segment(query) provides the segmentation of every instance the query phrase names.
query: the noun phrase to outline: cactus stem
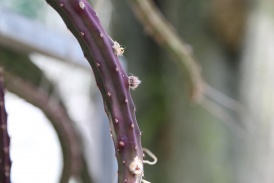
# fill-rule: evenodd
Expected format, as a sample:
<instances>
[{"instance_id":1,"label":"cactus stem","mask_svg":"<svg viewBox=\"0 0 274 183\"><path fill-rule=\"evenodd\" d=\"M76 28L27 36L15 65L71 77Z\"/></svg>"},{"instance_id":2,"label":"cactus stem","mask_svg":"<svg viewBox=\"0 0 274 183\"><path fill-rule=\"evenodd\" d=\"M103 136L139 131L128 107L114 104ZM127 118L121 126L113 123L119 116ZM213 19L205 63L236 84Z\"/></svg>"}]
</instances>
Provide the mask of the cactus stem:
<instances>
[{"instance_id":1,"label":"cactus stem","mask_svg":"<svg viewBox=\"0 0 274 183\"><path fill-rule=\"evenodd\" d=\"M0 128L2 129L6 129L8 127L5 125L1 125Z\"/></svg>"},{"instance_id":2,"label":"cactus stem","mask_svg":"<svg viewBox=\"0 0 274 183\"><path fill-rule=\"evenodd\" d=\"M2 74L3 72L2 67L0 70L0 122L1 126L0 135L0 161L0 182L3 183L10 183L10 174L11 162L9 153L10 143L10 139L7 128L7 115L4 103L5 99L4 93L3 80Z\"/></svg>"},{"instance_id":3,"label":"cactus stem","mask_svg":"<svg viewBox=\"0 0 274 183\"><path fill-rule=\"evenodd\" d=\"M67 25L70 25L72 33L76 36L83 50L85 56L91 65L93 69L96 81L100 86L100 90L103 97L105 110L110 120L112 131L110 131L115 147L119 171L118 180L119 183L123 182L136 183L140 183L142 178L142 174L138 175L132 173L129 169L129 164L136 156L140 160L142 160L142 154L143 154L138 124L135 115L134 104L130 95L128 77L121 64L118 57L123 55L125 49L117 42L112 40L103 28L95 12L86 0L46 0L59 13ZM62 8L58 5L61 1L65 6ZM134 130L128 130L134 122ZM81 31L85 33L84 38L81 35ZM119 121L119 125L117 124L117 120Z\"/></svg>"},{"instance_id":4,"label":"cactus stem","mask_svg":"<svg viewBox=\"0 0 274 183\"><path fill-rule=\"evenodd\" d=\"M9 152L9 148L7 147L5 147L4 150L5 153L8 153Z\"/></svg>"}]
</instances>

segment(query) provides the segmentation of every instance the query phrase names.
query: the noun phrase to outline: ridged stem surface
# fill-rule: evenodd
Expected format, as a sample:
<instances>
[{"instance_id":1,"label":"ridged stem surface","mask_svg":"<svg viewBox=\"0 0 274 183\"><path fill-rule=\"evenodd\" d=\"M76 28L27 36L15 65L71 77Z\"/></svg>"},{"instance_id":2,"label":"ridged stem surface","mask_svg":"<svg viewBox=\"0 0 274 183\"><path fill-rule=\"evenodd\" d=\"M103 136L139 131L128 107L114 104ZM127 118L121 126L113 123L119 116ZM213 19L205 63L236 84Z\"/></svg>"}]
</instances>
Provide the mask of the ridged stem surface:
<instances>
[{"instance_id":1,"label":"ridged stem surface","mask_svg":"<svg viewBox=\"0 0 274 183\"><path fill-rule=\"evenodd\" d=\"M143 154L142 150L140 132L135 115L135 109L129 90L128 76L124 70L113 48L114 43L101 25L99 20L95 12L86 0L46 0L60 15L66 24L68 28L78 40L81 46L85 56L89 62L93 70L98 88L100 89L103 99L106 112L110 121L111 135L113 139L118 163L118 182L139 183L141 180L143 168L142 162L143 158Z\"/></svg>"}]
</instances>

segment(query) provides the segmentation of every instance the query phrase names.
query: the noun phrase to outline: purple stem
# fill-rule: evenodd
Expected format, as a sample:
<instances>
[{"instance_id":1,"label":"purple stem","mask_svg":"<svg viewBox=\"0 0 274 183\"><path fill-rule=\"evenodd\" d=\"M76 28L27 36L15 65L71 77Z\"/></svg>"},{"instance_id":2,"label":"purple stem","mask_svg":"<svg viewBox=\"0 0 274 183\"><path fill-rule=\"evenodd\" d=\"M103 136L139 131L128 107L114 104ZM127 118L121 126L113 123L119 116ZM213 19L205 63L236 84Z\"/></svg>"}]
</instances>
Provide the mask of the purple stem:
<instances>
[{"instance_id":1,"label":"purple stem","mask_svg":"<svg viewBox=\"0 0 274 183\"><path fill-rule=\"evenodd\" d=\"M89 62L93 70L98 87L102 95L106 112L110 122L111 133L114 143L118 165L118 182L138 183L141 181L143 173L143 154L141 142L141 135L135 115L135 107L129 91L129 79L120 62L118 57L114 52L113 47L114 43L101 25L99 20L95 12L86 0L46 0L60 15L69 29L77 39L81 46L85 56Z\"/></svg>"},{"instance_id":2,"label":"purple stem","mask_svg":"<svg viewBox=\"0 0 274 183\"><path fill-rule=\"evenodd\" d=\"M11 167L10 152L10 138L7 129L7 113L5 107L5 100L4 93L3 78L2 76L3 72L1 68L0 73L0 182L3 183L10 183L10 171Z\"/></svg>"}]
</instances>

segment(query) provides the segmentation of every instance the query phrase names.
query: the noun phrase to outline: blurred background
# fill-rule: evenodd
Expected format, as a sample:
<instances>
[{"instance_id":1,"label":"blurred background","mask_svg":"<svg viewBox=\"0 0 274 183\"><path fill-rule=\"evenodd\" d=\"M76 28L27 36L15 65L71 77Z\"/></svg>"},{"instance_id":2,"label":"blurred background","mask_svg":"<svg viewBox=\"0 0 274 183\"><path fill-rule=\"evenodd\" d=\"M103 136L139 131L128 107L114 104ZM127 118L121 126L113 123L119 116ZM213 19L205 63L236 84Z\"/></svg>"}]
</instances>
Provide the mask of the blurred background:
<instances>
[{"instance_id":1,"label":"blurred background","mask_svg":"<svg viewBox=\"0 0 274 183\"><path fill-rule=\"evenodd\" d=\"M153 0L157 6L187 44L201 68L203 78L206 83L204 96L198 104L190 100L184 72L177 66L175 58L154 42L134 16L131 6L126 1L90 0L107 32L125 48L125 52L121 60L129 73L139 76L143 83L132 94L137 110L137 117L142 134L143 146L149 148L158 158L158 163L153 166L145 166L145 180L155 183L274 183L274 12L274 2L269 0L252 1L246 0ZM0 0L0 64L5 68L6 89L6 105L8 113L8 128L11 139L11 156L12 162L11 177L13 183L65 183L68 179L70 183L111 183L116 177L117 168L113 145L110 137L108 121L104 111L101 96L95 84L91 68L86 61L78 44L57 13L42 0Z\"/></svg>"}]
</instances>

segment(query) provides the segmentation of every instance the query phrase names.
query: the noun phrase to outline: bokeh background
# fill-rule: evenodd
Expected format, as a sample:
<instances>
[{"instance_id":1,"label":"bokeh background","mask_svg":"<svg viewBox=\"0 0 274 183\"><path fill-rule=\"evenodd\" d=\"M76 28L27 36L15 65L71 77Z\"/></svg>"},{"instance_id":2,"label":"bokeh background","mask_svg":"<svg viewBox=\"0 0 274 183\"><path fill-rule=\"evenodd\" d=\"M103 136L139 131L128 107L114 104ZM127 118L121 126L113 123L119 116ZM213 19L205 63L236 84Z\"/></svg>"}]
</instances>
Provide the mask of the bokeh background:
<instances>
[{"instance_id":1,"label":"bokeh background","mask_svg":"<svg viewBox=\"0 0 274 183\"><path fill-rule=\"evenodd\" d=\"M156 5L185 42L200 66L203 78L206 82L204 97L198 102L191 101L184 73L170 54L151 39L146 30L137 20L128 1L90 0L104 26L113 39L126 48L121 60L128 72L138 76L143 82L132 94L137 108L137 118L143 135L142 140L143 146L149 148L158 158L158 163L153 166L145 166L145 180L155 183L274 183L274 36L274 2L270 0L249 1L245 0L154 0ZM78 144L84 166L74 167L79 172L70 178L70 183L110 183L116 180L117 167L109 131L108 121L104 112L101 96L95 84L91 69L84 58L77 42L68 30L57 13L42 0L0 0L0 63L8 73L7 80L6 104L9 117L9 132L11 137L12 183L59 183L64 161L72 161L63 158L65 149L61 148L58 134L63 132L57 130L45 108L39 109L36 105L41 99L28 94L28 88L19 88L21 80L31 84L34 92L39 91L47 95L46 99L52 104L60 105L68 114L72 126L78 137L75 141Z\"/></svg>"}]
</instances>

